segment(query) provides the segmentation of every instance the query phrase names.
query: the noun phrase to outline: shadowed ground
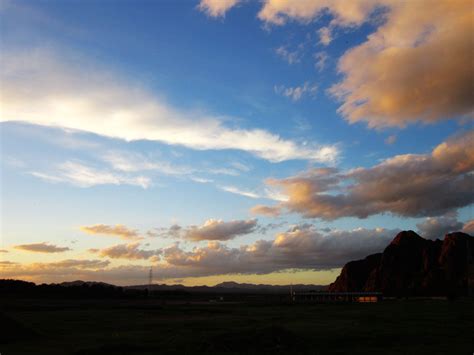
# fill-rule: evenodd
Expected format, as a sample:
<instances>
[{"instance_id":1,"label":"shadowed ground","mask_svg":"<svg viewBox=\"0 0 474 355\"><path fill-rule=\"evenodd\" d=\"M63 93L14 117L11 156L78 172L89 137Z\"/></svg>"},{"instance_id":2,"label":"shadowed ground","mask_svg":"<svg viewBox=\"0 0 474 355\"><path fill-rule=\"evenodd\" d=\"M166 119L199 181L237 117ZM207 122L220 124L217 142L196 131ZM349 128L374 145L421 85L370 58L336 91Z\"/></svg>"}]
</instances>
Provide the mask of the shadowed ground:
<instances>
[{"instance_id":1,"label":"shadowed ground","mask_svg":"<svg viewBox=\"0 0 474 355\"><path fill-rule=\"evenodd\" d=\"M387 301L376 304L263 305L218 303L212 304L167 304L154 300L53 300L5 300L1 307L2 324L15 330L1 334L0 349L1 355L18 354L153 354L161 352L188 353L206 352L211 353L286 353L290 352L320 354L336 353L367 354L394 353L415 354L470 354L474 349L472 331L474 327L474 304L472 300L442 301L424 300Z\"/></svg>"}]
</instances>

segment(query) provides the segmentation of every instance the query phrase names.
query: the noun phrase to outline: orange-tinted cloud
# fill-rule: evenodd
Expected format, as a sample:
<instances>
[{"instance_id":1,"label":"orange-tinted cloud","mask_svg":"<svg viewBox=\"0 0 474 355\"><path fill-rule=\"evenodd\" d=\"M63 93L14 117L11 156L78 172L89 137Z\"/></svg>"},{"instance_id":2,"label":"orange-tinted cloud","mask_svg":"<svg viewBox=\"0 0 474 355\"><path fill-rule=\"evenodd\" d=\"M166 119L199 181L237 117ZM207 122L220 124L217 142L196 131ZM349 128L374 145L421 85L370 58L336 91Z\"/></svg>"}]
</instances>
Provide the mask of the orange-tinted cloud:
<instances>
[{"instance_id":1,"label":"orange-tinted cloud","mask_svg":"<svg viewBox=\"0 0 474 355\"><path fill-rule=\"evenodd\" d=\"M365 218L371 215L389 212L393 214L407 217L438 216L470 204L474 202L474 151L472 147L474 130L451 138L436 147L431 154L417 155L413 154L401 155L388 159L377 165L369 168L359 168L344 173L334 169L315 169L296 176L283 179L271 179L266 182L281 189L289 200L269 208L300 213L306 217L331 220L343 217L352 217ZM265 211L261 206L255 209Z\"/></svg>"},{"instance_id":2,"label":"orange-tinted cloud","mask_svg":"<svg viewBox=\"0 0 474 355\"><path fill-rule=\"evenodd\" d=\"M339 60L338 70L344 79L331 88L330 92L343 103L338 111L350 122L366 122L369 127L403 126L416 121L431 122L473 115L472 86L474 79L474 68L472 64L472 27L473 9L471 0L441 1L422 0L412 1L384 0L310 0L302 1L280 0L266 0L259 14L259 18L268 23L282 25L290 20L308 22L327 12L332 17L329 26L321 28L322 44L329 44L331 37L331 31L339 27L354 28L368 22L379 24L374 33L370 34L365 42L348 50Z\"/></svg>"},{"instance_id":3,"label":"orange-tinted cloud","mask_svg":"<svg viewBox=\"0 0 474 355\"><path fill-rule=\"evenodd\" d=\"M107 257L115 259L124 259L133 260L148 259L154 257L155 261L156 260L160 259L157 257L161 254L161 250L147 250L139 249L140 243L131 243L129 244L121 244L98 250L96 249L91 249L88 251L95 253L102 257Z\"/></svg>"},{"instance_id":4,"label":"orange-tinted cloud","mask_svg":"<svg viewBox=\"0 0 474 355\"><path fill-rule=\"evenodd\" d=\"M198 6L198 9L204 12L209 16L214 17L221 17L225 16L225 13L240 2L240 0L201 0Z\"/></svg>"},{"instance_id":5,"label":"orange-tinted cloud","mask_svg":"<svg viewBox=\"0 0 474 355\"><path fill-rule=\"evenodd\" d=\"M464 224L462 231L468 234L473 235L474 235L474 219L472 219L468 221Z\"/></svg>"},{"instance_id":6,"label":"orange-tinted cloud","mask_svg":"<svg viewBox=\"0 0 474 355\"><path fill-rule=\"evenodd\" d=\"M118 224L114 226L101 224L97 224L90 226L81 226L80 229L86 233L94 235L98 234L103 235L108 235L120 237L122 239L141 239L137 230L131 229L123 225Z\"/></svg>"},{"instance_id":7,"label":"orange-tinted cloud","mask_svg":"<svg viewBox=\"0 0 474 355\"><path fill-rule=\"evenodd\" d=\"M56 253L63 252L71 250L70 248L66 247L59 247L55 245L46 243L47 242L43 242L41 243L23 244L14 246L15 249L32 252L45 253Z\"/></svg>"},{"instance_id":8,"label":"orange-tinted cloud","mask_svg":"<svg viewBox=\"0 0 474 355\"><path fill-rule=\"evenodd\" d=\"M271 217L275 217L279 215L281 211L279 206L272 207L263 205L257 205L251 208L251 213L259 215L263 215Z\"/></svg>"}]
</instances>

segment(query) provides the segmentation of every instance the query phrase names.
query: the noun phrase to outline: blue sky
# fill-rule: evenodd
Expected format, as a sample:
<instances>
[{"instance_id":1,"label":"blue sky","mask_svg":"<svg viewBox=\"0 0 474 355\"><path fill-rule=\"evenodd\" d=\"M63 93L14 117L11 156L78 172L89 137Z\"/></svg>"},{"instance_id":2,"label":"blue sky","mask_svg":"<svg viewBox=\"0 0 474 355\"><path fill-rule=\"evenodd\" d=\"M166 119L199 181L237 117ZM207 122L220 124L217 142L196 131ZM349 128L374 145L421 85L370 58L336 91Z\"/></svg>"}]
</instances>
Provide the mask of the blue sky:
<instances>
[{"instance_id":1,"label":"blue sky","mask_svg":"<svg viewBox=\"0 0 474 355\"><path fill-rule=\"evenodd\" d=\"M466 49L463 2L452 6L450 16L442 16L450 2L441 2L419 19L410 15L418 5L377 1L368 6L356 1L351 9L309 0L304 7L291 2L223 1L86 1L4 1L0 2L2 66L1 143L2 192L1 255L6 275L38 281L56 281L100 276L107 281L124 284L139 282L152 264L161 282L212 283L228 280L280 283L326 283L332 281L343 262L381 250L400 229L414 229L428 237L442 238L445 231L467 229L472 216L472 68L466 66ZM452 59L438 49L451 48ZM402 30L393 25L403 20L407 24ZM77 260L77 264L61 264L64 260ZM85 261L103 261L92 267Z\"/></svg>"}]
</instances>

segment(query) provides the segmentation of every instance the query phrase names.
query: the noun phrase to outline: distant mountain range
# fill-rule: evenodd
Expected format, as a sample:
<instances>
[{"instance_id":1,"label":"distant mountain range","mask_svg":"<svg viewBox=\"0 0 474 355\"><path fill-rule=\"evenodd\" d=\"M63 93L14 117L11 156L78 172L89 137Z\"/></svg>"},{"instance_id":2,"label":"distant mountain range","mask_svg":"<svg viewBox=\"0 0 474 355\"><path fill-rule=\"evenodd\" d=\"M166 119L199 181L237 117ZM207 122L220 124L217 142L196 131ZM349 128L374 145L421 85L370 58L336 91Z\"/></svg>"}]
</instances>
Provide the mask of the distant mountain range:
<instances>
[{"instance_id":1,"label":"distant mountain range","mask_svg":"<svg viewBox=\"0 0 474 355\"><path fill-rule=\"evenodd\" d=\"M136 289L140 290L145 289L149 289L152 291L184 291L194 293L259 293L276 293L280 294L289 293L291 289L298 292L313 290L325 290L328 286L318 285L306 285L302 284L290 285L272 285L260 284L238 283L231 281L226 281L213 286L192 286L176 285L154 284L150 286L148 285L144 285L126 286L127 289Z\"/></svg>"},{"instance_id":2,"label":"distant mountain range","mask_svg":"<svg viewBox=\"0 0 474 355\"><path fill-rule=\"evenodd\" d=\"M459 232L447 234L443 240L427 240L412 231L403 231L398 234L382 253L370 255L362 260L352 261L346 264L335 281L327 290L337 292L372 291L380 291L386 296L453 296L472 295L474 290L474 237L464 233Z\"/></svg>"}]
</instances>

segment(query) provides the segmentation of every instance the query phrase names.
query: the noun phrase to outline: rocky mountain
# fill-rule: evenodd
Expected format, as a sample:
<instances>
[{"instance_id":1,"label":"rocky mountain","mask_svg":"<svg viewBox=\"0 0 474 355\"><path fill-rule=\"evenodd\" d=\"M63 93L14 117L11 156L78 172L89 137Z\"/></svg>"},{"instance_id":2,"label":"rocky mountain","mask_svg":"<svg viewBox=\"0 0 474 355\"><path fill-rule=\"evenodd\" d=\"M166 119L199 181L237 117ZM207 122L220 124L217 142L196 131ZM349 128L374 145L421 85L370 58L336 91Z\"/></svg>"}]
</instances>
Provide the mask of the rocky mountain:
<instances>
[{"instance_id":1,"label":"rocky mountain","mask_svg":"<svg viewBox=\"0 0 474 355\"><path fill-rule=\"evenodd\" d=\"M459 232L447 234L443 240L427 240L412 231L403 231L398 234L382 253L371 255L362 260L352 261L346 264L335 282L329 286L329 290L334 292L379 291L388 296L455 296L471 294L474 287L474 237L464 233Z\"/></svg>"}]
</instances>

